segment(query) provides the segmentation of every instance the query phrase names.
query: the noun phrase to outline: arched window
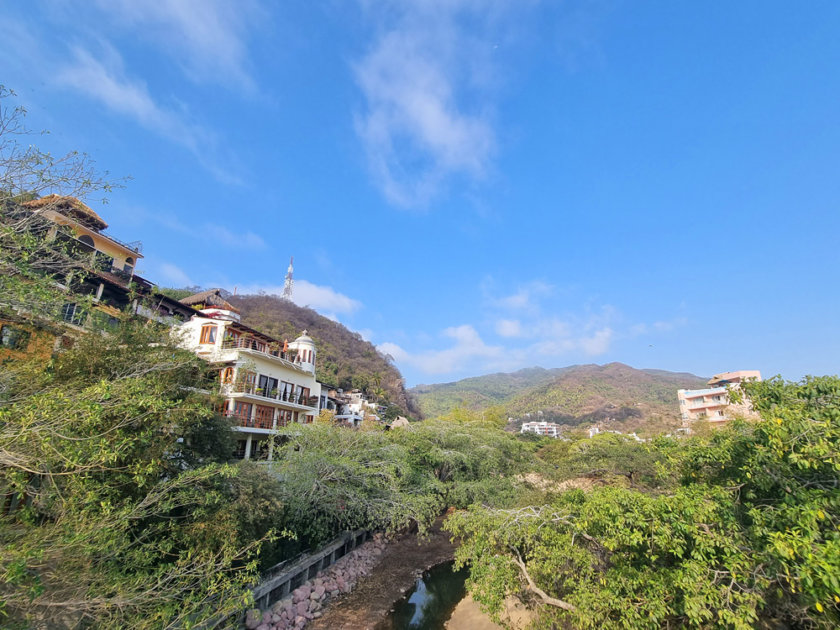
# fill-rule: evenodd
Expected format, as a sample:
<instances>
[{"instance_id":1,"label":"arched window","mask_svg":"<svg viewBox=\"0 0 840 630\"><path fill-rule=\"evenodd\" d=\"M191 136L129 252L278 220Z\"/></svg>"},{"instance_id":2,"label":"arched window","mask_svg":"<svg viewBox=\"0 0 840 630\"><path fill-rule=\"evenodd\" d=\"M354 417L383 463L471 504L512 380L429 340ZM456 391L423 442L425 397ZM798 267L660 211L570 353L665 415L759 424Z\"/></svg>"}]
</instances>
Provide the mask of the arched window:
<instances>
[{"instance_id":1,"label":"arched window","mask_svg":"<svg viewBox=\"0 0 840 630\"><path fill-rule=\"evenodd\" d=\"M80 241L80 242L93 248L95 247L95 244L93 240L90 236L86 235L81 235L78 240Z\"/></svg>"},{"instance_id":2,"label":"arched window","mask_svg":"<svg viewBox=\"0 0 840 630\"><path fill-rule=\"evenodd\" d=\"M133 258L131 257L127 257L124 265L123 270L124 272L129 274L133 272L134 262L135 262Z\"/></svg>"}]
</instances>

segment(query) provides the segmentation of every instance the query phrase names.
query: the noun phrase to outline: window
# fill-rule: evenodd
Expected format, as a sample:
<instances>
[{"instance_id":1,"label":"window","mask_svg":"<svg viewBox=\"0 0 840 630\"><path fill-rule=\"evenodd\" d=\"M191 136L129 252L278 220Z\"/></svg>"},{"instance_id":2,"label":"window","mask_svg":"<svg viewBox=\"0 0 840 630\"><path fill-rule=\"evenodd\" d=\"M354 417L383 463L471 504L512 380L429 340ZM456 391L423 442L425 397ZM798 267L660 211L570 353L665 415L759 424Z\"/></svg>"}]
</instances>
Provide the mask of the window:
<instances>
[{"instance_id":1,"label":"window","mask_svg":"<svg viewBox=\"0 0 840 630\"><path fill-rule=\"evenodd\" d=\"M94 241L90 236L86 235L81 235L78 239L80 242L92 248L96 246L95 245Z\"/></svg>"},{"instance_id":2,"label":"window","mask_svg":"<svg viewBox=\"0 0 840 630\"><path fill-rule=\"evenodd\" d=\"M109 271L113 268L114 258L100 251L96 251L94 260L95 268L100 271Z\"/></svg>"},{"instance_id":3,"label":"window","mask_svg":"<svg viewBox=\"0 0 840 630\"><path fill-rule=\"evenodd\" d=\"M256 405L256 417L255 426L259 428L268 429L272 429L273 419L273 409L274 408L262 405Z\"/></svg>"},{"instance_id":4,"label":"window","mask_svg":"<svg viewBox=\"0 0 840 630\"><path fill-rule=\"evenodd\" d=\"M240 419L241 426L251 426L251 414L252 406L250 403L236 402L235 405L233 415Z\"/></svg>"},{"instance_id":5,"label":"window","mask_svg":"<svg viewBox=\"0 0 840 630\"><path fill-rule=\"evenodd\" d=\"M87 313L81 305L74 303L66 303L62 309L62 317L63 321L79 326L83 325L86 319Z\"/></svg>"},{"instance_id":6,"label":"window","mask_svg":"<svg viewBox=\"0 0 840 630\"><path fill-rule=\"evenodd\" d=\"M220 378L222 384L231 384L233 381L234 368L230 367L222 369Z\"/></svg>"},{"instance_id":7,"label":"window","mask_svg":"<svg viewBox=\"0 0 840 630\"><path fill-rule=\"evenodd\" d=\"M131 257L127 257L123 269L124 273L130 274L133 272L134 264L134 259Z\"/></svg>"},{"instance_id":8,"label":"window","mask_svg":"<svg viewBox=\"0 0 840 630\"><path fill-rule=\"evenodd\" d=\"M10 349L17 350L23 350L27 347L30 336L30 333L21 329L6 325L3 325L0 329L0 346Z\"/></svg>"},{"instance_id":9,"label":"window","mask_svg":"<svg viewBox=\"0 0 840 630\"><path fill-rule=\"evenodd\" d=\"M201 331L200 344L215 344L216 341L217 327L216 325L203 325Z\"/></svg>"},{"instance_id":10,"label":"window","mask_svg":"<svg viewBox=\"0 0 840 630\"><path fill-rule=\"evenodd\" d=\"M268 398L275 398L277 392L278 380L261 374L258 381L258 389L257 393Z\"/></svg>"}]
</instances>

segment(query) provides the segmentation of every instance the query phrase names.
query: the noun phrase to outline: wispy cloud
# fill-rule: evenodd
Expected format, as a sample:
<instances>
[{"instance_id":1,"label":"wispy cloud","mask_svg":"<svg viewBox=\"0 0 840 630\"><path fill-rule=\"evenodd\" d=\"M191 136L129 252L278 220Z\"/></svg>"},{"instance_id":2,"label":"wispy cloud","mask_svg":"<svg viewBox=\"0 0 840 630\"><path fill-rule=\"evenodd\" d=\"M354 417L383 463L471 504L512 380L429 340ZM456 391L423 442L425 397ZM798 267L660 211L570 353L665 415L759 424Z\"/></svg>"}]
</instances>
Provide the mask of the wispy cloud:
<instances>
[{"instance_id":1,"label":"wispy cloud","mask_svg":"<svg viewBox=\"0 0 840 630\"><path fill-rule=\"evenodd\" d=\"M175 287L182 287L193 286L194 284L186 272L175 264L164 262L159 262L155 267L155 280L162 280L162 284Z\"/></svg>"},{"instance_id":2,"label":"wispy cloud","mask_svg":"<svg viewBox=\"0 0 840 630\"><path fill-rule=\"evenodd\" d=\"M223 226L215 224L204 224L204 233L219 244L229 247L241 248L250 250L259 249L263 249L266 245L262 237L249 231L242 233L235 233Z\"/></svg>"},{"instance_id":3,"label":"wispy cloud","mask_svg":"<svg viewBox=\"0 0 840 630\"><path fill-rule=\"evenodd\" d=\"M462 176L474 181L482 178L487 172L497 144L486 86L475 78L492 74L490 51L493 45L485 21L489 5L505 5L502 1L488 4L465 1L444 2L372 3L378 15L385 14L389 23L379 33L369 52L353 66L356 80L365 98L365 109L356 117L356 130L363 143L372 173L386 198L393 204L406 207L424 205L439 193L442 186L453 176ZM465 29L463 21L469 21L472 29Z\"/></svg>"},{"instance_id":4,"label":"wispy cloud","mask_svg":"<svg viewBox=\"0 0 840 630\"><path fill-rule=\"evenodd\" d=\"M432 375L453 373L463 369L478 359L484 362L488 360L495 363L502 357L504 350L501 346L492 346L485 343L477 331L470 324L444 329L442 337L452 340L452 346L443 349L412 354L396 344L388 342L379 345L377 349L384 354L391 356L396 362L409 364L426 374Z\"/></svg>"},{"instance_id":5,"label":"wispy cloud","mask_svg":"<svg viewBox=\"0 0 840 630\"><path fill-rule=\"evenodd\" d=\"M256 1L240 0L234 3L223 0L97 0L96 6L110 18L111 22L130 31L133 35L150 40L179 64L187 77L196 82L214 83L237 89L254 90L255 83L249 72L248 36L251 30L266 19L266 13Z\"/></svg>"},{"instance_id":6,"label":"wispy cloud","mask_svg":"<svg viewBox=\"0 0 840 630\"><path fill-rule=\"evenodd\" d=\"M336 314L353 314L363 306L361 302L337 291L329 286L319 285L301 279L294 281L293 300L297 305L309 307L337 321ZM238 292L242 294L254 294L283 295L283 285L273 285L246 284L238 286Z\"/></svg>"},{"instance_id":7,"label":"wispy cloud","mask_svg":"<svg viewBox=\"0 0 840 630\"><path fill-rule=\"evenodd\" d=\"M60 84L80 92L116 113L132 119L138 124L186 148L209 170L221 181L228 183L238 183L238 179L229 169L211 161L208 156L215 154L215 138L208 130L190 121L188 113L165 107L152 97L145 82L129 77L125 70L122 58L117 50L105 42L100 44L101 60L84 48L76 46L71 49L71 61L57 69L56 79Z\"/></svg>"},{"instance_id":8,"label":"wispy cloud","mask_svg":"<svg viewBox=\"0 0 840 630\"><path fill-rule=\"evenodd\" d=\"M514 292L500 297L488 296L487 303L491 306L508 310L531 311L535 311L539 309L541 301L553 295L555 289L551 284L538 280L534 280L518 287Z\"/></svg>"}]
</instances>

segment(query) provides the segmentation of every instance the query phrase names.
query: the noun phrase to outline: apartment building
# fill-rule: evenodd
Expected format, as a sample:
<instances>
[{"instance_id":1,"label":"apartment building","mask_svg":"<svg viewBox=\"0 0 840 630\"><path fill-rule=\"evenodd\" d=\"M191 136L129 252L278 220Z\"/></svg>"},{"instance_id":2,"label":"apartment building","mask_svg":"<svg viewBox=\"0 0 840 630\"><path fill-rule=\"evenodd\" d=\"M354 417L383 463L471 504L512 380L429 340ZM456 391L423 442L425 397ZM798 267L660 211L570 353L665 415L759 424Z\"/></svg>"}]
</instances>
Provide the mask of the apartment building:
<instances>
[{"instance_id":1,"label":"apartment building","mask_svg":"<svg viewBox=\"0 0 840 630\"><path fill-rule=\"evenodd\" d=\"M21 207L49 221L54 227L43 236L73 251L83 262L87 259L87 275L82 279L74 278L74 293L91 299L92 308L80 301L68 300L57 315L62 322L73 328L107 328L126 312L170 325L189 319L196 311L167 296L157 293L152 283L136 274L136 264L142 257L140 241L125 242L106 232L108 225L96 212L75 197L52 194L38 199L23 203Z\"/></svg>"},{"instance_id":2,"label":"apartment building","mask_svg":"<svg viewBox=\"0 0 840 630\"><path fill-rule=\"evenodd\" d=\"M560 425L548 422L528 422L522 424L520 431L522 433L529 433L527 432L535 433L539 435L547 436L555 438L559 436L560 432Z\"/></svg>"},{"instance_id":3,"label":"apartment building","mask_svg":"<svg viewBox=\"0 0 840 630\"><path fill-rule=\"evenodd\" d=\"M709 388L694 390L679 389L678 396L681 416L684 426L699 420L704 420L714 424L722 424L736 417L756 418L757 414L752 409L748 400L737 404L731 401L729 395L729 387L739 387L741 383L753 380L761 380L760 370L742 370L722 373L714 376L708 381Z\"/></svg>"},{"instance_id":4,"label":"apartment building","mask_svg":"<svg viewBox=\"0 0 840 630\"><path fill-rule=\"evenodd\" d=\"M200 313L178 327L179 343L219 368L220 392L224 398L221 412L236 419L236 430L241 433L237 454L244 459L272 459L273 442L269 438L280 427L293 423L311 423L318 416L321 396L321 385L316 379L315 370L317 353L315 344L306 331L292 342L281 341L242 324L238 310L223 298L218 288L181 300L185 304L196 307Z\"/></svg>"}]
</instances>

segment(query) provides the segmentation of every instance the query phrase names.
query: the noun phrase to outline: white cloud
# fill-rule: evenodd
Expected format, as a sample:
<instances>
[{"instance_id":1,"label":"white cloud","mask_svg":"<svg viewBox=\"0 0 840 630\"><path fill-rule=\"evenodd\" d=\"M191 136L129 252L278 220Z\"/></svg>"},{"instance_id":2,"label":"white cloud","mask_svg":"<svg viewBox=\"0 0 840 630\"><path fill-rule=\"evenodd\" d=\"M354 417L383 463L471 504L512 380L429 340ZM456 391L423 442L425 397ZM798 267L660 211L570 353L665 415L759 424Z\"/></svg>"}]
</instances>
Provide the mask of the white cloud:
<instances>
[{"instance_id":1,"label":"white cloud","mask_svg":"<svg viewBox=\"0 0 840 630\"><path fill-rule=\"evenodd\" d=\"M162 280L168 285L176 287L182 287L191 286L194 284L186 272L179 267L171 263L163 262L157 265L157 271Z\"/></svg>"},{"instance_id":2,"label":"white cloud","mask_svg":"<svg viewBox=\"0 0 840 630\"><path fill-rule=\"evenodd\" d=\"M443 374L452 373L464 368L477 360L498 362L504 356L504 349L500 346L491 346L484 342L475 328L468 324L444 329L442 336L453 340L454 344L449 348L412 354L396 344L387 342L379 345L378 349L385 354L392 356L397 363L406 363L416 367L426 374Z\"/></svg>"},{"instance_id":3,"label":"white cloud","mask_svg":"<svg viewBox=\"0 0 840 630\"><path fill-rule=\"evenodd\" d=\"M338 321L336 313L352 314L362 307L362 303L339 292L330 287L311 283L305 280L295 279L293 290L293 302L300 306L309 307L320 312L334 321ZM238 294L258 294L262 293L280 296L283 292L283 285L238 285Z\"/></svg>"},{"instance_id":4,"label":"white cloud","mask_svg":"<svg viewBox=\"0 0 840 630\"><path fill-rule=\"evenodd\" d=\"M205 224L204 229L208 237L228 247L237 247L252 250L265 248L266 244L260 236L249 231L242 233L235 233L223 226L215 224Z\"/></svg>"},{"instance_id":5,"label":"white cloud","mask_svg":"<svg viewBox=\"0 0 840 630\"><path fill-rule=\"evenodd\" d=\"M438 193L445 180L457 174L478 180L486 173L496 145L495 133L490 122L489 103L472 77L491 73L486 66L492 65L478 51L492 46L473 30L469 35L461 25L461 13L468 13L474 27L481 22L486 12L479 3L465 2L393 3L394 11L382 11L381 3L374 6L377 16L384 14L393 18L393 23L384 29L367 55L354 66L356 80L365 97L366 107L356 118L356 129L364 145L371 169L386 198L394 204L407 207L425 204ZM478 97L479 106L469 109L465 105L468 96Z\"/></svg>"},{"instance_id":6,"label":"white cloud","mask_svg":"<svg viewBox=\"0 0 840 630\"><path fill-rule=\"evenodd\" d=\"M499 319L495 325L495 331L500 336L510 338L514 338L523 336L522 326L519 320Z\"/></svg>"},{"instance_id":7,"label":"white cloud","mask_svg":"<svg viewBox=\"0 0 840 630\"><path fill-rule=\"evenodd\" d=\"M532 281L520 287L512 294L498 298L490 298L489 302L491 306L510 310L535 311L539 309L540 301L554 293L554 287L551 285L542 281Z\"/></svg>"},{"instance_id":8,"label":"white cloud","mask_svg":"<svg viewBox=\"0 0 840 630\"><path fill-rule=\"evenodd\" d=\"M212 162L215 141L211 134L203 128L189 121L185 115L162 106L151 96L145 82L132 79L126 75L122 58L112 46L102 44L102 61L85 49L77 46L71 49L71 62L59 68L56 73L56 81L81 93L99 102L116 113L129 117L142 126L186 148L209 170L221 181L229 183L238 183L238 179L227 169Z\"/></svg>"},{"instance_id":9,"label":"white cloud","mask_svg":"<svg viewBox=\"0 0 840 630\"><path fill-rule=\"evenodd\" d=\"M131 30L132 34L152 40L179 63L187 76L193 81L216 83L250 91L255 86L248 72L248 49L247 40L250 29L264 20L266 16L257 3L247 0L238 0L234 3L223 0L98 0L97 5L116 24Z\"/></svg>"}]
</instances>

